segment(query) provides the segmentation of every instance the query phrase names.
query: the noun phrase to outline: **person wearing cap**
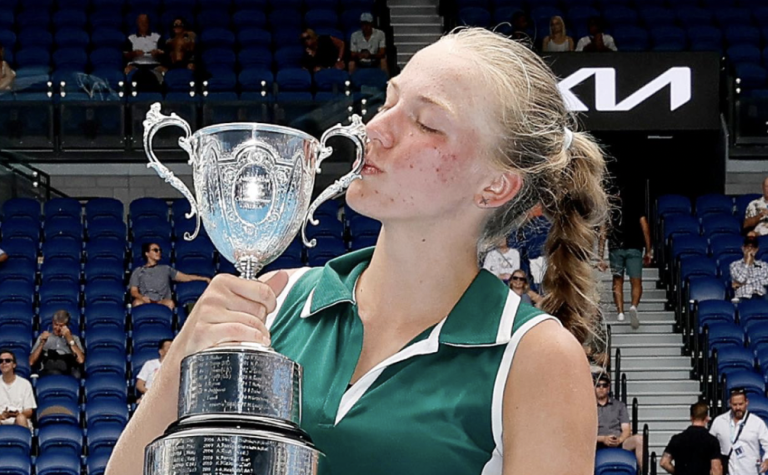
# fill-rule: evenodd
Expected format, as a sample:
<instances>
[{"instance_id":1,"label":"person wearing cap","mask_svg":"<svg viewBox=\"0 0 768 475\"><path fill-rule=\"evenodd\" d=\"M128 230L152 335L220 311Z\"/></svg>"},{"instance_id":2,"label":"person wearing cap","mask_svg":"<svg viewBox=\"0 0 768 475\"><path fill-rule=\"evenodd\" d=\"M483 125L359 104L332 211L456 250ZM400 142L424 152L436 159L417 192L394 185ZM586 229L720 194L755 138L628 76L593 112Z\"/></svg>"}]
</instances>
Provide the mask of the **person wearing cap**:
<instances>
[{"instance_id":1,"label":"person wearing cap","mask_svg":"<svg viewBox=\"0 0 768 475\"><path fill-rule=\"evenodd\" d=\"M752 415L748 410L749 401L745 388L733 388L730 392L730 410L716 417L710 429L710 433L718 439L723 466L728 468L726 472L730 475L754 475L768 471L768 428L763 420L757 416L751 417ZM761 459L761 447L763 455Z\"/></svg>"},{"instance_id":2,"label":"person wearing cap","mask_svg":"<svg viewBox=\"0 0 768 475\"><path fill-rule=\"evenodd\" d=\"M720 446L717 438L710 434L707 427L710 420L708 404L702 402L698 402L690 406L691 425L683 432L673 436L665 449L659 465L670 473L677 475L722 475L722 468Z\"/></svg>"},{"instance_id":3,"label":"person wearing cap","mask_svg":"<svg viewBox=\"0 0 768 475\"><path fill-rule=\"evenodd\" d=\"M620 448L633 452L637 458L638 466L642 470L643 458L643 442L642 435L632 435L629 417L626 406L623 402L615 399L610 394L610 376L602 372L598 377L595 389L597 402L598 422L597 448Z\"/></svg>"},{"instance_id":4,"label":"person wearing cap","mask_svg":"<svg viewBox=\"0 0 768 475\"><path fill-rule=\"evenodd\" d=\"M730 264L730 269L732 281L732 286L735 290L735 297L738 299L749 299L755 297L761 297L765 295L768 282L768 263L758 260L755 257L759 249L759 243L756 237L748 235L744 240L742 248L744 255L743 259Z\"/></svg>"},{"instance_id":5,"label":"person wearing cap","mask_svg":"<svg viewBox=\"0 0 768 475\"><path fill-rule=\"evenodd\" d=\"M353 33L350 40L350 56L349 73L354 73L357 68L375 67L379 67L389 75L386 58L386 38L384 32L373 27L373 17L371 13L363 13L360 18L361 25L361 29Z\"/></svg>"},{"instance_id":6,"label":"person wearing cap","mask_svg":"<svg viewBox=\"0 0 768 475\"><path fill-rule=\"evenodd\" d=\"M754 230L759 235L768 235L768 178L764 178L762 185L763 196L750 202L746 209L742 228L746 231Z\"/></svg>"}]
</instances>

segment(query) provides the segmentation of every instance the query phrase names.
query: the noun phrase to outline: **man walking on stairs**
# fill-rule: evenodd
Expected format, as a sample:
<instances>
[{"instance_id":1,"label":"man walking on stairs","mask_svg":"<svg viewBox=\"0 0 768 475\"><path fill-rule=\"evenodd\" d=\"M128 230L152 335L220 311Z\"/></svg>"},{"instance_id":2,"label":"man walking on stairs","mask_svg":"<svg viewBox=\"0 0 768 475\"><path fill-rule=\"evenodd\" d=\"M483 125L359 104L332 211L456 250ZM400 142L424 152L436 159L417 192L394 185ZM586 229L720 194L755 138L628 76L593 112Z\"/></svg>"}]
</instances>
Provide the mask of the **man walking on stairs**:
<instances>
[{"instance_id":1,"label":"man walking on stairs","mask_svg":"<svg viewBox=\"0 0 768 475\"><path fill-rule=\"evenodd\" d=\"M660 464L668 473L678 475L722 475L722 465L720 457L720 446L717 438L710 434L707 428L709 420L709 408L705 402L699 402L692 405L690 409L691 425L683 432L673 436L664 451Z\"/></svg>"},{"instance_id":2,"label":"man walking on stairs","mask_svg":"<svg viewBox=\"0 0 768 475\"><path fill-rule=\"evenodd\" d=\"M599 244L599 254L600 260L598 267L604 273L608 267L603 258L606 236L608 240L610 268L613 276L613 294L618 313L617 317L618 321L624 321L625 317L624 308L624 295L623 286L625 273L629 276L631 285L631 304L629 312L632 329L638 329L640 324L637 307L640 302L642 294L642 276L643 266L651 263L652 257L650 233L644 202L644 194L641 186L633 186L627 184L617 188L614 198L620 203L613 211L609 230L604 227Z\"/></svg>"}]
</instances>

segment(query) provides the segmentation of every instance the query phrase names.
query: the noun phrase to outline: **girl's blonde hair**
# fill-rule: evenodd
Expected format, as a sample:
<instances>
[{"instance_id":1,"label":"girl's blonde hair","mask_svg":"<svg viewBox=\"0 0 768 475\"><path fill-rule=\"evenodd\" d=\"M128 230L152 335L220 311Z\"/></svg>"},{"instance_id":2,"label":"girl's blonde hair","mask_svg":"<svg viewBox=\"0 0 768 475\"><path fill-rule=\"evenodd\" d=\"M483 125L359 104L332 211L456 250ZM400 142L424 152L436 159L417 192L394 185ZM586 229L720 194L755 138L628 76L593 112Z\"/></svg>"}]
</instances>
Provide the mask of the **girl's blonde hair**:
<instances>
[{"instance_id":1,"label":"girl's blonde hair","mask_svg":"<svg viewBox=\"0 0 768 475\"><path fill-rule=\"evenodd\" d=\"M525 222L530 210L538 204L552 224L545 246L547 269L543 282L546 295L540 308L556 316L582 343L597 325L599 312L595 279L593 279L591 261L599 227L607 220L609 206L603 183L606 176L606 164L601 149L587 133L577 131L577 119L567 109L553 73L540 57L523 45L493 32L478 28L456 29L441 39L455 50L467 53L479 77L478 88L483 88L497 103L494 133L498 138L488 157L501 170L513 170L521 175L523 183L521 190L510 202L495 210L485 225L478 249L482 253Z\"/></svg>"},{"instance_id":2,"label":"girl's blonde hair","mask_svg":"<svg viewBox=\"0 0 768 475\"><path fill-rule=\"evenodd\" d=\"M559 21L562 26L562 33L563 37L567 36L566 30L565 23L562 17L558 15L555 15L557 16L553 16L550 20L549 31L549 36L552 37L554 36L552 31L552 27L551 26L552 20L556 20Z\"/></svg>"}]
</instances>

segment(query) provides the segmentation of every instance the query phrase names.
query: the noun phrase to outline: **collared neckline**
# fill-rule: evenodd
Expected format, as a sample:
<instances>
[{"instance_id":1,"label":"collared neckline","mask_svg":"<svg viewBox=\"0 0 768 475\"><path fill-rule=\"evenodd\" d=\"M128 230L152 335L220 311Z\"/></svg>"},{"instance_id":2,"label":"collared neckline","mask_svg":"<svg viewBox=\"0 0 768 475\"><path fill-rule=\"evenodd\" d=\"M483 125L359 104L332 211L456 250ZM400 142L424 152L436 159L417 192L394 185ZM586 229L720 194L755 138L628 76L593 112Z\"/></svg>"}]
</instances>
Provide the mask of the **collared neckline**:
<instances>
[{"instance_id":1,"label":"collared neckline","mask_svg":"<svg viewBox=\"0 0 768 475\"><path fill-rule=\"evenodd\" d=\"M502 281L486 270L480 270L462 296L446 318L441 321L442 325L439 336L439 343L457 346L491 346L509 343L513 331L513 321L502 319L502 314L514 315L520 303L520 297L510 291ZM309 318L332 306L343 303L355 305L355 289L360 276L370 263L375 248L367 248L343 255L328 262L323 269L317 284L311 292L301 313L301 318Z\"/></svg>"},{"instance_id":2,"label":"collared neckline","mask_svg":"<svg viewBox=\"0 0 768 475\"><path fill-rule=\"evenodd\" d=\"M603 407L614 404L613 403L614 399L613 397L609 397L605 405L601 405L598 400L597 402L597 406L599 407Z\"/></svg>"}]
</instances>

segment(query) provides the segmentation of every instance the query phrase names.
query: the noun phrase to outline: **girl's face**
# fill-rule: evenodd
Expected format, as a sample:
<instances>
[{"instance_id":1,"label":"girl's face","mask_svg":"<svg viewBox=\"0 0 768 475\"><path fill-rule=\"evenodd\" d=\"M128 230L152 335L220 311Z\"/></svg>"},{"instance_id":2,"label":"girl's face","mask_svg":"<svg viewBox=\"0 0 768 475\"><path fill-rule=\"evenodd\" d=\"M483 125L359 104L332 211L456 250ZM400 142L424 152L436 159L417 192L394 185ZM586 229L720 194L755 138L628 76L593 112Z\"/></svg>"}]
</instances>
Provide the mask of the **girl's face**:
<instances>
[{"instance_id":1,"label":"girl's face","mask_svg":"<svg viewBox=\"0 0 768 475\"><path fill-rule=\"evenodd\" d=\"M561 20L557 18L553 18L550 23L550 27L552 31L552 33L561 33L563 30L563 25Z\"/></svg>"},{"instance_id":2,"label":"girl's face","mask_svg":"<svg viewBox=\"0 0 768 475\"><path fill-rule=\"evenodd\" d=\"M482 191L499 173L492 170L484 154L493 143L490 112L494 105L483 85L473 71L474 66L462 50L452 47L453 41L443 41L423 49L415 55L400 75L389 82L385 104L377 116L368 123L367 131L370 142L366 152L366 165L363 170L363 179L354 181L347 192L347 201L356 211L379 220L417 220L421 223L451 219L458 220L481 212Z\"/></svg>"},{"instance_id":3,"label":"girl's face","mask_svg":"<svg viewBox=\"0 0 768 475\"><path fill-rule=\"evenodd\" d=\"M510 282L513 289L523 289L526 284L526 278L524 274L519 272L514 272L510 279Z\"/></svg>"}]
</instances>

